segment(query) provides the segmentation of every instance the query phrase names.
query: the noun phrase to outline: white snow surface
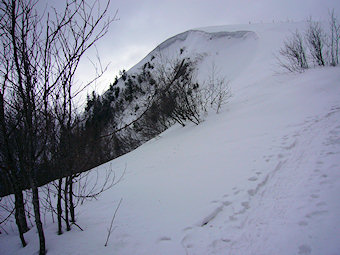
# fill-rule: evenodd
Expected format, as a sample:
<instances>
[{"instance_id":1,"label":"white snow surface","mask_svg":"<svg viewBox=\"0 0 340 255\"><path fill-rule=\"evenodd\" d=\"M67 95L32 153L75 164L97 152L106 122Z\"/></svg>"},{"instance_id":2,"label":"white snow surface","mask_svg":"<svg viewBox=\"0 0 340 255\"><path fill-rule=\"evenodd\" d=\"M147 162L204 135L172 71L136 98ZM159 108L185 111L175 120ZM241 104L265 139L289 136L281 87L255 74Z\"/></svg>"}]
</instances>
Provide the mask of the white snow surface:
<instances>
[{"instance_id":1,"label":"white snow surface","mask_svg":"<svg viewBox=\"0 0 340 255\"><path fill-rule=\"evenodd\" d=\"M99 199L86 202L77 208L77 222L85 231L80 231L76 227L60 236L56 235L57 227L48 213L44 218L44 224L48 254L118 254L122 255L143 254L180 254L289 255L293 254L304 255L340 255L340 67L311 69L301 74L281 74L275 56L287 35L292 31L305 28L305 23L282 23L215 27L195 29L168 40L157 50L168 56L184 46L187 55L199 53L203 55L198 74L201 80L208 75L212 64L217 67L221 75L229 79L233 96L219 114L210 113L201 125L174 126L155 138L131 152L97 168L99 181L103 181L106 169L113 169L118 177L126 169L123 179L115 186L101 195ZM38 238L34 226L25 236L29 246L21 248L14 224L6 226L7 233L0 234L0 254L38 254ZM123 200L114 222L114 228L107 247L104 246L112 216L121 197Z\"/></svg>"}]
</instances>

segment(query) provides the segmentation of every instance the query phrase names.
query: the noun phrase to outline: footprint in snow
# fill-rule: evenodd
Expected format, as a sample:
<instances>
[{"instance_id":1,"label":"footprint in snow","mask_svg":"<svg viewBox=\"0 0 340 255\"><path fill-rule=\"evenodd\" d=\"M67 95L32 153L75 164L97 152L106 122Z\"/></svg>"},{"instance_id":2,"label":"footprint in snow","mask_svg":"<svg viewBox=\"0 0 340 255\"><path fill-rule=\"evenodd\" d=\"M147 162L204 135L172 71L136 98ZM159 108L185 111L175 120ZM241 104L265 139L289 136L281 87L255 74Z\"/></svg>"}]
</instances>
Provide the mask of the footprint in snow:
<instances>
[{"instance_id":1,"label":"footprint in snow","mask_svg":"<svg viewBox=\"0 0 340 255\"><path fill-rule=\"evenodd\" d=\"M183 229L184 232L192 230L192 227L187 227Z\"/></svg>"},{"instance_id":2,"label":"footprint in snow","mask_svg":"<svg viewBox=\"0 0 340 255\"><path fill-rule=\"evenodd\" d=\"M252 189L251 189L247 191L249 196L254 196L256 194L256 190Z\"/></svg>"},{"instance_id":3,"label":"footprint in snow","mask_svg":"<svg viewBox=\"0 0 340 255\"><path fill-rule=\"evenodd\" d=\"M241 190L238 190L233 193L235 195L239 194Z\"/></svg>"},{"instance_id":4,"label":"footprint in snow","mask_svg":"<svg viewBox=\"0 0 340 255\"><path fill-rule=\"evenodd\" d=\"M317 207L326 206L326 202L320 202L316 204Z\"/></svg>"},{"instance_id":5,"label":"footprint in snow","mask_svg":"<svg viewBox=\"0 0 340 255\"><path fill-rule=\"evenodd\" d=\"M293 149L296 145L297 141L295 140L294 142L287 146L283 147L284 149L289 150Z\"/></svg>"},{"instance_id":6,"label":"footprint in snow","mask_svg":"<svg viewBox=\"0 0 340 255\"><path fill-rule=\"evenodd\" d=\"M226 245L227 244L231 242L231 240L229 239L219 239L214 241L208 246L212 249L215 250L215 251L224 249Z\"/></svg>"},{"instance_id":7,"label":"footprint in snow","mask_svg":"<svg viewBox=\"0 0 340 255\"><path fill-rule=\"evenodd\" d=\"M308 224L308 222L304 221L299 221L298 224L300 226L307 226Z\"/></svg>"},{"instance_id":8,"label":"footprint in snow","mask_svg":"<svg viewBox=\"0 0 340 255\"><path fill-rule=\"evenodd\" d=\"M299 250L298 254L301 255L307 255L311 254L311 248L307 245L301 245L299 246Z\"/></svg>"},{"instance_id":9,"label":"footprint in snow","mask_svg":"<svg viewBox=\"0 0 340 255\"><path fill-rule=\"evenodd\" d=\"M247 180L251 181L255 181L259 179L258 178L254 176L252 177L251 177Z\"/></svg>"},{"instance_id":10,"label":"footprint in snow","mask_svg":"<svg viewBox=\"0 0 340 255\"><path fill-rule=\"evenodd\" d=\"M321 181L320 184L321 185L330 184L331 182L326 180L325 181Z\"/></svg>"},{"instance_id":11,"label":"footprint in snow","mask_svg":"<svg viewBox=\"0 0 340 255\"><path fill-rule=\"evenodd\" d=\"M237 221L239 219L237 217L233 216L229 216L229 220L232 221Z\"/></svg>"},{"instance_id":12,"label":"footprint in snow","mask_svg":"<svg viewBox=\"0 0 340 255\"><path fill-rule=\"evenodd\" d=\"M164 237L159 238L157 242L167 241L171 241L172 239L171 238L167 236L162 236Z\"/></svg>"},{"instance_id":13,"label":"footprint in snow","mask_svg":"<svg viewBox=\"0 0 340 255\"><path fill-rule=\"evenodd\" d=\"M304 216L307 218L313 218L311 217L323 215L328 213L328 212L327 210L324 210L320 211L316 211L309 213Z\"/></svg>"},{"instance_id":14,"label":"footprint in snow","mask_svg":"<svg viewBox=\"0 0 340 255\"><path fill-rule=\"evenodd\" d=\"M223 204L224 206L228 206L232 204L232 202L228 201L224 201Z\"/></svg>"},{"instance_id":15,"label":"footprint in snow","mask_svg":"<svg viewBox=\"0 0 340 255\"><path fill-rule=\"evenodd\" d=\"M245 209L249 209L250 208L249 203L250 202L242 202L241 204Z\"/></svg>"}]
</instances>

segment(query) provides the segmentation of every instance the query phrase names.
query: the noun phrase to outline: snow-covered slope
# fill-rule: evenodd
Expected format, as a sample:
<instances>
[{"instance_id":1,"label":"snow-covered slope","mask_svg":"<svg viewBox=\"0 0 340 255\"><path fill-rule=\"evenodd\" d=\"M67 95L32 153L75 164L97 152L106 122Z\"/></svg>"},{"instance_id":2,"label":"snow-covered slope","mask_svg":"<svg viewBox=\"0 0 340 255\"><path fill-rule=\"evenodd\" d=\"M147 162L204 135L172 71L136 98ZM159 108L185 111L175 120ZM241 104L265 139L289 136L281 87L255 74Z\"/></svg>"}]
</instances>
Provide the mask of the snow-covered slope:
<instances>
[{"instance_id":1,"label":"snow-covered slope","mask_svg":"<svg viewBox=\"0 0 340 255\"><path fill-rule=\"evenodd\" d=\"M256 51L258 38L255 32L246 30L226 31L220 31L219 29L215 31L204 31L204 29L198 30L190 30L175 36L162 43L151 52L138 64L130 71L137 71L136 69L154 56L160 58L160 61L165 58L170 61L180 57L191 57L200 59L200 71L208 71L206 67L211 67L212 64L218 65L219 63L223 63L221 73L231 79L239 75L251 61ZM199 75L198 79L206 79L206 74L204 73ZM226 61L227 57L230 61Z\"/></svg>"},{"instance_id":2,"label":"snow-covered slope","mask_svg":"<svg viewBox=\"0 0 340 255\"><path fill-rule=\"evenodd\" d=\"M188 55L196 53L203 55L198 74L202 79L209 74L211 66L215 65L221 74L229 79L233 96L219 115L211 114L198 126L188 124L185 128L176 125L137 149L98 168L99 173L111 168L115 170L118 176L126 169L125 175L119 183L96 200L87 202L78 208L78 224L84 228L83 232L75 229L60 236L56 235L57 225L51 223L50 216L46 216L45 230L48 254L228 254L248 255L298 254L333 255L340 254L340 204L339 200L340 188L340 67L312 69L302 74L277 74L278 68L274 55L283 43L283 39L292 31L304 28L304 23L288 23L284 24L262 24L205 28L187 32L166 41L155 50L169 56L184 46ZM38 241L34 228L25 235L29 245L23 249L14 231L8 228L9 234L0 234L0 254L35 254L38 249ZM107 232L115 209L121 197L123 200L114 223L114 230L111 235L108 246L104 248ZM134 68L141 66L151 54Z\"/></svg>"}]
</instances>

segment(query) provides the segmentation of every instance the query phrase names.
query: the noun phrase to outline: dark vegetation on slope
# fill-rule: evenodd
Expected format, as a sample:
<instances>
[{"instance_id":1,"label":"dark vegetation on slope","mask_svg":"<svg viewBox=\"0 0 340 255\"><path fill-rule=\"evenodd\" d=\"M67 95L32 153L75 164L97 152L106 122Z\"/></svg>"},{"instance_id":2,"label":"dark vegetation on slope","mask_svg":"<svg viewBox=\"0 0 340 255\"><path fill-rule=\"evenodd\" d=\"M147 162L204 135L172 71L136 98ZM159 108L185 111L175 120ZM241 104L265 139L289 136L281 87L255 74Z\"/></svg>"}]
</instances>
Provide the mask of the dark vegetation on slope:
<instances>
[{"instance_id":1,"label":"dark vegetation on slope","mask_svg":"<svg viewBox=\"0 0 340 255\"><path fill-rule=\"evenodd\" d=\"M73 187L77 169L83 169L88 161L81 152L86 150L85 145L77 147L82 142L83 134L78 127L79 119L74 108L74 99L77 93L74 87L74 77L80 60L87 50L106 34L110 24L115 18L107 18L108 3L100 8L99 0L89 4L82 0L66 2L64 10L58 12L52 9L50 14L38 12L37 1L23 0L13 0L11 1L1 1L0 16L0 82L0 173L2 183L7 182L7 187L14 195L14 202L8 197L8 204L1 197L1 209L8 212L8 216L1 218L1 226L6 223L13 213L22 246L26 246L26 241L24 235L29 229L28 219L33 216L39 239L39 254L46 254L45 238L41 215L41 206L45 206L47 201L40 199L39 187L47 176L58 177L57 189L58 205L56 211L59 227L63 218L69 231L71 220L75 226L74 209L74 196ZM64 211L60 206L64 198ZM24 188L30 188L29 192L24 193ZM49 208L53 213L55 208ZM64 180L60 176L67 176Z\"/></svg>"},{"instance_id":2,"label":"dark vegetation on slope","mask_svg":"<svg viewBox=\"0 0 340 255\"><path fill-rule=\"evenodd\" d=\"M88 170L126 153L130 151L159 134L178 121L184 127L187 120L199 125L201 120L202 104L201 91L198 83L194 81L195 63L188 58L178 58L168 67L162 66L163 71L153 71L156 67L149 62L144 65L140 73L129 75L123 70L120 80L123 81L123 86L118 86L118 78L101 97L94 92L88 96L84 113L73 118L73 127L69 130L61 130L61 136L59 141L53 141L50 152L50 159L39 162L36 169L37 184L40 186L56 179ZM10 182L3 178L0 185L2 195L6 195L12 192ZM20 187L25 190L29 185L25 171L21 171L18 175L20 179ZM68 160L72 161L72 170L59 170L61 162ZM125 123L123 119L132 119Z\"/></svg>"}]
</instances>

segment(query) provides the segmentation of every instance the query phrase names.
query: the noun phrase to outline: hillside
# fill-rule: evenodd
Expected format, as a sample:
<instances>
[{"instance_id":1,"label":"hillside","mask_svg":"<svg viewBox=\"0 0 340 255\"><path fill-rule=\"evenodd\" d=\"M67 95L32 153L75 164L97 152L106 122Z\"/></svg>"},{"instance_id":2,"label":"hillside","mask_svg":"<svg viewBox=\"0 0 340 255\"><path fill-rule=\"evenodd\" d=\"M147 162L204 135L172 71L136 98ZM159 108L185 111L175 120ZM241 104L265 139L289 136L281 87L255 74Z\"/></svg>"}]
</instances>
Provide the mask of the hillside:
<instances>
[{"instance_id":1,"label":"hillside","mask_svg":"<svg viewBox=\"0 0 340 255\"><path fill-rule=\"evenodd\" d=\"M74 228L60 236L56 235L57 228L48 213L44 219L48 254L191 254L229 254L242 255L265 254L334 255L340 252L340 205L339 201L340 187L340 67L314 68L300 74L286 74L281 72L275 57L284 40L292 31L305 28L305 23L278 23L199 28L182 33L165 41L128 72L133 73L157 54L171 58L182 48L185 56L202 56L198 64L197 79L204 81L214 65L220 74L230 81L232 96L219 114L211 112L199 126L189 123L184 127L175 125L135 150L101 166L88 176L94 181L104 182L106 169L113 169L118 177L124 174L120 182L100 196L99 200L88 201L78 207L78 223L85 231ZM6 232L0 234L0 254L37 254L38 242L34 228L24 235L29 246L20 248L20 242L12 227L7 225ZM123 199L114 222L114 228L107 247L104 246L112 217L121 198Z\"/></svg>"}]
</instances>

